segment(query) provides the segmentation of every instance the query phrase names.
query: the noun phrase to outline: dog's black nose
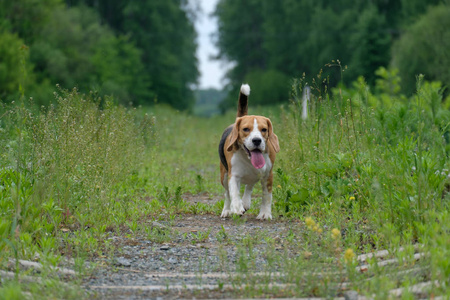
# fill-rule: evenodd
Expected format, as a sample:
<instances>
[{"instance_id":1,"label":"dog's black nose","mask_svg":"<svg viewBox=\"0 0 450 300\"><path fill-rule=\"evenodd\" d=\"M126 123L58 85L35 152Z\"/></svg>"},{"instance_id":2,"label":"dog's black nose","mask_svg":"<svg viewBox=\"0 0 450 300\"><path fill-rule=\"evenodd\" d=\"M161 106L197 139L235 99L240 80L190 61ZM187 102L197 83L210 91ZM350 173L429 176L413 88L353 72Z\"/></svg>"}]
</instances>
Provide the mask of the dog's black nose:
<instances>
[{"instance_id":1,"label":"dog's black nose","mask_svg":"<svg viewBox=\"0 0 450 300\"><path fill-rule=\"evenodd\" d=\"M261 143L263 141L259 138L253 138L252 141L255 146L259 146Z\"/></svg>"}]
</instances>

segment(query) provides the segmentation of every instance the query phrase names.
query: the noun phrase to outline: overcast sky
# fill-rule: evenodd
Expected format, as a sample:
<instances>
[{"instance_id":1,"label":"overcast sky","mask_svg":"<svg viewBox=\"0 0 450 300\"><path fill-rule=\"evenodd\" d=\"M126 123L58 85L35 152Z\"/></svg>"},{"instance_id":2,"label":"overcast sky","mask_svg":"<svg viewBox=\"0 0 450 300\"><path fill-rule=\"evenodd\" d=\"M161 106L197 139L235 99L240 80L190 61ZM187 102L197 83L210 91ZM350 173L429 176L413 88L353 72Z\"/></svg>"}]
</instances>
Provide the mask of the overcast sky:
<instances>
[{"instance_id":1,"label":"overcast sky","mask_svg":"<svg viewBox=\"0 0 450 300\"><path fill-rule=\"evenodd\" d=\"M198 34L198 46L197 55L199 62L200 79L199 80L199 88L203 89L213 87L213 88L222 89L224 85L223 79L226 69L226 65L216 60L213 60L209 57L216 55L218 52L217 48L212 44L211 34L217 30L217 24L214 18L211 18L211 14L214 10L218 0L199 0L202 10L202 14L198 16L195 26Z\"/></svg>"}]
</instances>

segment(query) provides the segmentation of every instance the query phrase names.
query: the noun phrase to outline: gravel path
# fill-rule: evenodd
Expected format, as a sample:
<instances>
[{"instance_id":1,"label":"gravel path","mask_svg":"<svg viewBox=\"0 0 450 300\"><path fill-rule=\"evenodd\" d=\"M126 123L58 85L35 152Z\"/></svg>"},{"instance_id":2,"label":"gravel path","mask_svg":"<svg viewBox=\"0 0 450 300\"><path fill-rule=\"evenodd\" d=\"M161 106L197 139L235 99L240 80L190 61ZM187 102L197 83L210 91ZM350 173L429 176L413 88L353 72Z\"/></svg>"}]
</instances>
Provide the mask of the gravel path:
<instances>
[{"instance_id":1,"label":"gravel path","mask_svg":"<svg viewBox=\"0 0 450 300\"><path fill-rule=\"evenodd\" d=\"M240 218L223 219L216 215L204 215L183 214L172 217L165 216L168 221L147 221L152 230L151 236L129 235L116 235L109 238L114 244L116 251L112 257L97 258L93 262L97 265L92 274L84 279L83 285L94 299L208 299L254 297L262 298L287 297L294 295L313 295L326 287L330 294L345 296L334 299L367 299L351 290L345 274L333 267L333 263L324 264L320 262L334 260L327 256L307 264L297 264L291 259L301 256L300 262L307 260L311 254L301 246L305 243L299 238L305 235L305 224L299 221L279 219L268 221L258 221L255 216L247 214ZM379 267L399 278L411 274L422 281L419 286L412 286L414 294L419 298L427 297L434 283L428 281L427 265L412 263L410 267L400 268L397 260L388 250L379 250L378 252L358 255L357 272L366 274L372 266L367 263L368 257L377 257ZM413 260L418 261L426 258L426 254L421 252L421 246L416 244ZM405 290L401 287L389 292L399 298Z\"/></svg>"},{"instance_id":2,"label":"gravel path","mask_svg":"<svg viewBox=\"0 0 450 300\"><path fill-rule=\"evenodd\" d=\"M170 224L166 222L153 222L152 226L161 232L170 234L171 241L163 243L142 237L129 238L122 236L111 237L119 250L113 258L99 259L95 262L105 266L97 269L83 284L99 298L117 299L172 298L210 298L237 297L231 291L241 288L236 277L242 276L251 270L252 276L260 276L267 281L268 274L263 272L267 270L269 253L293 256L297 255L296 249L283 245L283 237L293 230L302 227L297 223L288 223L280 221L258 221L255 216L249 215L237 220L221 218L215 215L180 215ZM270 267L275 276L278 268L276 264ZM242 259L251 256L249 260ZM275 280L272 284L278 284Z\"/></svg>"}]
</instances>

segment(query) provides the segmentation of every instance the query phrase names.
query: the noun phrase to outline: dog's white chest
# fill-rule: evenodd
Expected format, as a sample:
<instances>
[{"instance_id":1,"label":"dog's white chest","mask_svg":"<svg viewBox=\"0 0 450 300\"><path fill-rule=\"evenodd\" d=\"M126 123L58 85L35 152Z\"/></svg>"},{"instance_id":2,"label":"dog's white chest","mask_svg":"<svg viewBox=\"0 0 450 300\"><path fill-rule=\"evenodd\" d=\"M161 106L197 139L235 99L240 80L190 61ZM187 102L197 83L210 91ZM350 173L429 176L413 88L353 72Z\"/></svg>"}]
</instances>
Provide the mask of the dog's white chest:
<instances>
[{"instance_id":1,"label":"dog's white chest","mask_svg":"<svg viewBox=\"0 0 450 300\"><path fill-rule=\"evenodd\" d=\"M263 156L265 160L265 165L261 169L257 169L251 164L250 160L244 150L241 149L234 154L231 159L231 170L232 176L238 177L242 183L247 184L253 184L259 181L268 177L272 168L272 163L267 153L264 153Z\"/></svg>"}]
</instances>

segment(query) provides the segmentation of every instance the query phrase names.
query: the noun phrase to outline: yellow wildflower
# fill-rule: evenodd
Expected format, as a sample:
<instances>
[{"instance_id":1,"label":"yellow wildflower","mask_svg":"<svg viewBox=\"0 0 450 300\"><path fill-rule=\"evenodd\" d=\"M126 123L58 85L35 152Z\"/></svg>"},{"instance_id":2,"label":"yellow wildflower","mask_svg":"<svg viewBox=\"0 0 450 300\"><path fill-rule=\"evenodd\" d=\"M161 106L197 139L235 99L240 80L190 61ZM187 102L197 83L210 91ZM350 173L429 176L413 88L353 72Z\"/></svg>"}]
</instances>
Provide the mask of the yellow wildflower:
<instances>
[{"instance_id":1,"label":"yellow wildflower","mask_svg":"<svg viewBox=\"0 0 450 300\"><path fill-rule=\"evenodd\" d=\"M349 199L350 201L354 201L355 199L354 195L353 197L352 195Z\"/></svg>"},{"instance_id":2,"label":"yellow wildflower","mask_svg":"<svg viewBox=\"0 0 450 300\"><path fill-rule=\"evenodd\" d=\"M313 228L315 226L315 222L311 217L307 217L305 220L306 225L310 228Z\"/></svg>"},{"instance_id":3,"label":"yellow wildflower","mask_svg":"<svg viewBox=\"0 0 450 300\"><path fill-rule=\"evenodd\" d=\"M331 231L333 239L337 239L340 238L341 234L340 232L337 228L333 228L335 229L331 229L333 230Z\"/></svg>"},{"instance_id":4,"label":"yellow wildflower","mask_svg":"<svg viewBox=\"0 0 450 300\"><path fill-rule=\"evenodd\" d=\"M355 256L355 255L354 251L350 248L346 250L344 255L344 259L346 263L348 263L352 261L353 261L353 260Z\"/></svg>"},{"instance_id":5,"label":"yellow wildflower","mask_svg":"<svg viewBox=\"0 0 450 300\"><path fill-rule=\"evenodd\" d=\"M303 254L303 255L305 259L309 259L312 255L312 253L308 251L304 251Z\"/></svg>"}]
</instances>

